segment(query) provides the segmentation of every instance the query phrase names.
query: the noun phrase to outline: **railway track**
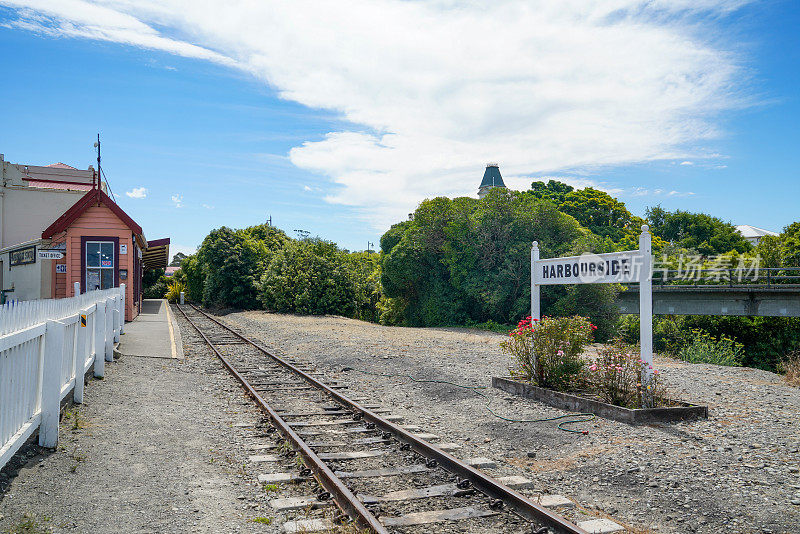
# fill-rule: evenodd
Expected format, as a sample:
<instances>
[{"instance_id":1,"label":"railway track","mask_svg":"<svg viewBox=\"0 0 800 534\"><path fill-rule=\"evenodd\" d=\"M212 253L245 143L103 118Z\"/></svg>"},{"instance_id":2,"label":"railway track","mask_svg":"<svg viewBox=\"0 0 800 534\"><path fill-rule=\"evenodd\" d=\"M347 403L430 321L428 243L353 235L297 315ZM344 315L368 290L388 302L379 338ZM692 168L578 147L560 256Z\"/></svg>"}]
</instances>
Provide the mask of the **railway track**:
<instances>
[{"instance_id":1,"label":"railway track","mask_svg":"<svg viewBox=\"0 0 800 534\"><path fill-rule=\"evenodd\" d=\"M456 445L443 444L435 445L425 440L437 438L411 425L402 425L367 399L350 398L343 393L341 385L323 383L314 372L288 359L280 357L195 306L179 304L178 309L269 418L262 453L250 459L277 467L292 464L292 471L260 475L258 479L266 484L290 481L305 482L313 491L305 496L272 500L271 505L278 511L300 510L307 512L302 519L283 524L288 532L306 532L337 528L338 523L351 521L354 528L377 533L402 532L562 533L567 534L589 534L585 530L515 490L531 483L520 477L491 478L477 468L487 463L485 459L460 460L449 453Z\"/></svg>"}]
</instances>

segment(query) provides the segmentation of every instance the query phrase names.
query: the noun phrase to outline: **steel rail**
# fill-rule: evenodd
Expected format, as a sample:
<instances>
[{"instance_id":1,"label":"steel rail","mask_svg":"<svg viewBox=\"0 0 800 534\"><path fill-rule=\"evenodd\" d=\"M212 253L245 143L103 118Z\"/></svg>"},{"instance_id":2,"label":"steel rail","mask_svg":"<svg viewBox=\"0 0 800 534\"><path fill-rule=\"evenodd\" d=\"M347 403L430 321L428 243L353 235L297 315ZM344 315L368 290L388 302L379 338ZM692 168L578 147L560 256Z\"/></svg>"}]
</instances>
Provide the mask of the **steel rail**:
<instances>
[{"instance_id":1,"label":"steel rail","mask_svg":"<svg viewBox=\"0 0 800 534\"><path fill-rule=\"evenodd\" d=\"M314 473L317 480L324 489L329 492L337 506L361 526L379 534L390 534L387 529L341 481L292 428L279 415L247 380L233 366L219 351L210 340L187 314L179 304L178 309L201 336L232 375L240 382L250 395L269 416L273 424L287 439L291 441L304 459L307 465ZM237 333L210 317L199 309L195 308L198 312L237 335Z\"/></svg>"},{"instance_id":2,"label":"steel rail","mask_svg":"<svg viewBox=\"0 0 800 534\"><path fill-rule=\"evenodd\" d=\"M559 534L589 534L588 532L559 515L534 502L518 492L506 486L403 428L385 419L362 405L314 378L283 358L273 354L268 350L195 306L190 305L198 312L244 341L250 344L274 360L301 377L310 384L326 393L355 412L360 413L365 420L373 423L384 431L391 433L402 442L409 444L413 450L430 459L434 459L446 470L470 481L471 485L488 496L500 500L523 518L543 524Z\"/></svg>"}]
</instances>

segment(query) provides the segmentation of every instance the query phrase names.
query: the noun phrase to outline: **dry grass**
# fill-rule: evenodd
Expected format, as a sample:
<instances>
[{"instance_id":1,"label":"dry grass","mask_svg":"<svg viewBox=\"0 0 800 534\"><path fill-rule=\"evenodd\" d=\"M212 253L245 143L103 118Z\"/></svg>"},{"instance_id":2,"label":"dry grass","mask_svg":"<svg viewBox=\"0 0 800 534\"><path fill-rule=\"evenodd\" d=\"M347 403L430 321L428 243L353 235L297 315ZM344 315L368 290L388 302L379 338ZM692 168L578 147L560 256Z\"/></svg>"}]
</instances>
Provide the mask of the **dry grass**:
<instances>
[{"instance_id":1,"label":"dry grass","mask_svg":"<svg viewBox=\"0 0 800 534\"><path fill-rule=\"evenodd\" d=\"M794 352L781 361L779 365L779 370L783 375L784 381L788 384L795 387L800 387L800 352Z\"/></svg>"}]
</instances>

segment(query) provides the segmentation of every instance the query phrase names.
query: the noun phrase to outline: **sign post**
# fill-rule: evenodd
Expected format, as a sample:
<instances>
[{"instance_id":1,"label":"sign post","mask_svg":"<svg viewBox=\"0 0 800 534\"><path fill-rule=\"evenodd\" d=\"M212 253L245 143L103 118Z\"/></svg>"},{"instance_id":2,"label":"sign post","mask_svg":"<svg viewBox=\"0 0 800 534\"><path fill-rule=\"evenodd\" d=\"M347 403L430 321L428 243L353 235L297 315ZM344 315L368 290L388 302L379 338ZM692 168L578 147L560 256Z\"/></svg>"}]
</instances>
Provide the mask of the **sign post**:
<instances>
[{"instance_id":1,"label":"sign post","mask_svg":"<svg viewBox=\"0 0 800 534\"><path fill-rule=\"evenodd\" d=\"M648 226L643 225L638 250L599 254L586 253L580 256L541 259L537 241L533 242L531 252L531 319L540 320L540 285L608 283L640 283L640 355L642 362L642 383L649 383L652 372L652 254L651 237ZM535 368L539 363L535 353L533 359Z\"/></svg>"}]
</instances>

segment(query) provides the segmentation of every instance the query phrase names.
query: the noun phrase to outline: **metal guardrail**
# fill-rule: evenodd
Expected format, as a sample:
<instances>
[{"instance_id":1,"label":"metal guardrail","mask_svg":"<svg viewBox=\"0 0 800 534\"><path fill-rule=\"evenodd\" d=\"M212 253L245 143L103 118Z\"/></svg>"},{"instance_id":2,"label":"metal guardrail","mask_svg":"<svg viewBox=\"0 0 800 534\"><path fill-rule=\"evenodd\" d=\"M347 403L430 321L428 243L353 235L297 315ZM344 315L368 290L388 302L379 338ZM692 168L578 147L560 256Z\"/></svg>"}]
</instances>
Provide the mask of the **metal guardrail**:
<instances>
[{"instance_id":1,"label":"metal guardrail","mask_svg":"<svg viewBox=\"0 0 800 534\"><path fill-rule=\"evenodd\" d=\"M671 286L689 287L712 286L734 288L745 287L749 288L770 289L774 288L785 289L796 287L800 287L800 267L759 268L755 269L744 269L736 267L726 268L692 269L653 269L653 288Z\"/></svg>"}]
</instances>

